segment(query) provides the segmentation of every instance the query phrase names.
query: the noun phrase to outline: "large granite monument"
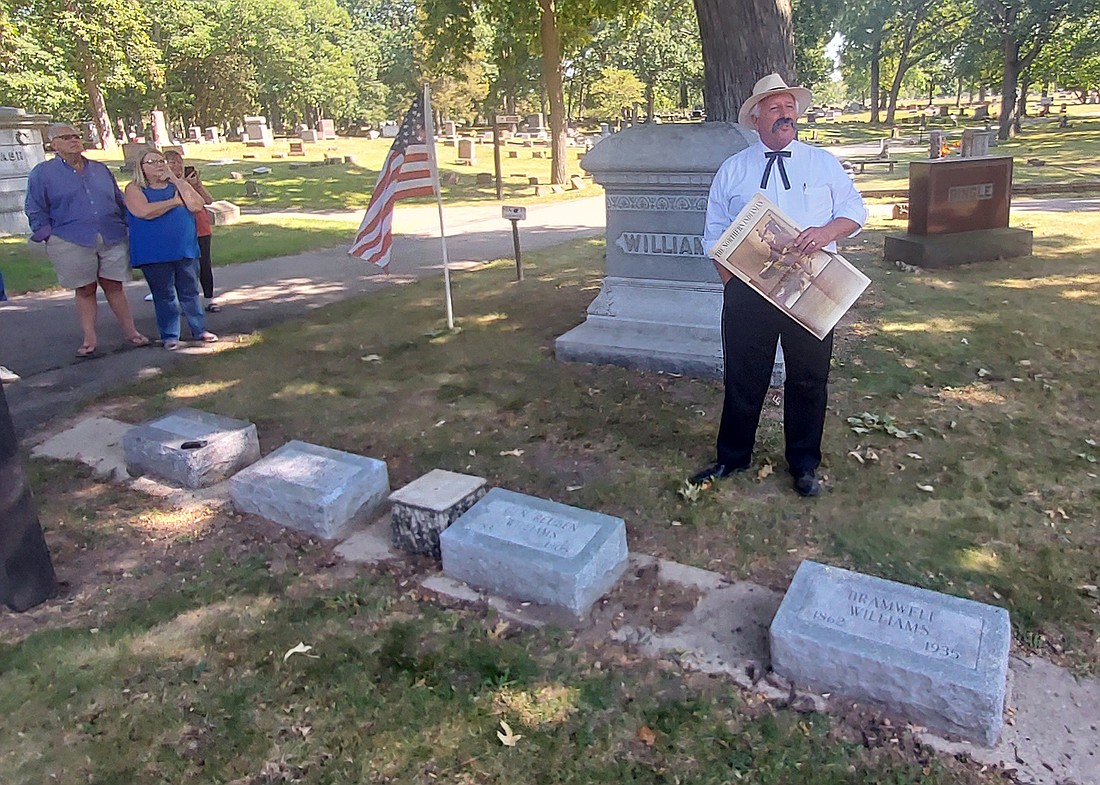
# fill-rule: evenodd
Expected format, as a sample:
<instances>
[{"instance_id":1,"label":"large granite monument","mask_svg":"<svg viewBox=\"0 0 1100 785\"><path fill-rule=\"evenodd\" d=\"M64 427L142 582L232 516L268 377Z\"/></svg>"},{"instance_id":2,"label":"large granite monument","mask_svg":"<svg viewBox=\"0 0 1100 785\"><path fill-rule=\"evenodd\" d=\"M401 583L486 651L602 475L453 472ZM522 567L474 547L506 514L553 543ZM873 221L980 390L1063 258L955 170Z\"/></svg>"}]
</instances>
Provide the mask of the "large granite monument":
<instances>
[{"instance_id":1,"label":"large granite monument","mask_svg":"<svg viewBox=\"0 0 1100 785\"><path fill-rule=\"evenodd\" d=\"M38 164L46 159L43 143L43 131L49 121L48 116L27 114L24 110L8 107L0 107L0 236L10 234L29 234L30 230L24 210L28 173Z\"/></svg>"},{"instance_id":2,"label":"large granite monument","mask_svg":"<svg viewBox=\"0 0 1100 785\"><path fill-rule=\"evenodd\" d=\"M720 323L722 296L720 280L702 242L708 191L715 172L727 157L756 142L756 135L732 123L712 122L700 124L650 124L632 127L602 139L580 162L605 189L607 217L606 238L606 277L582 324L557 339L555 349L559 360L601 363L711 377L721 376L723 367Z\"/></svg>"},{"instance_id":3,"label":"large granite monument","mask_svg":"<svg viewBox=\"0 0 1100 785\"><path fill-rule=\"evenodd\" d=\"M1013 171L1012 157L974 155L966 158L940 158L935 160L911 162L909 168L909 219L907 232L887 234L884 244L884 256L887 261L899 261L926 268L939 268L974 262L1031 255L1033 238L1031 230L1009 227ZM978 153L982 143L973 135L968 140L968 152Z\"/></svg>"}]
</instances>

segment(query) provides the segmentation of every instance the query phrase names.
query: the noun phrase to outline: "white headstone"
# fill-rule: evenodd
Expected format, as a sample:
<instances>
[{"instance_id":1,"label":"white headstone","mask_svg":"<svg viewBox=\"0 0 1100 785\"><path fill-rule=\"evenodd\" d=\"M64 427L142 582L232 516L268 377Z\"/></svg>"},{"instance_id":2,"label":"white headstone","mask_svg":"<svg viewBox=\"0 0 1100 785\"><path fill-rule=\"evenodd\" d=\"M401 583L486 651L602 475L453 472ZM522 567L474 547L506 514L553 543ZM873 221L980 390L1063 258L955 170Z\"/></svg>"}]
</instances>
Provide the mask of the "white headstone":
<instances>
[{"instance_id":1,"label":"white headstone","mask_svg":"<svg viewBox=\"0 0 1100 785\"><path fill-rule=\"evenodd\" d=\"M577 616L583 615L597 599L612 587L626 568L628 553L623 519L495 488L439 535L444 575L496 594L565 609Z\"/></svg>"},{"instance_id":2,"label":"white headstone","mask_svg":"<svg viewBox=\"0 0 1100 785\"><path fill-rule=\"evenodd\" d=\"M875 701L916 722L942 733L953 733L980 744L995 745L1002 727L1011 632L1008 612L1001 608L812 562L802 562L771 626L772 666L776 672L795 683L854 698Z\"/></svg>"}]
</instances>

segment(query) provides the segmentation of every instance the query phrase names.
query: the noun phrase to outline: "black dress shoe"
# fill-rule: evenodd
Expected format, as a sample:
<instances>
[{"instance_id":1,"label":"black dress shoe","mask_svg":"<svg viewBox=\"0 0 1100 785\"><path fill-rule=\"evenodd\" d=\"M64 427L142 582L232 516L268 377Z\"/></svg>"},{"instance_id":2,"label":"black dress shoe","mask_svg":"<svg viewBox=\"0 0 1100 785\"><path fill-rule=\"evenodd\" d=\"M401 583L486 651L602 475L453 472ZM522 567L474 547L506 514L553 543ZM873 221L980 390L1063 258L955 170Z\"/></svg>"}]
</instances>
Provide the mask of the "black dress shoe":
<instances>
[{"instance_id":1,"label":"black dress shoe","mask_svg":"<svg viewBox=\"0 0 1100 785\"><path fill-rule=\"evenodd\" d=\"M819 495L821 491L821 485L814 470L810 470L801 473L795 476L793 482L793 487L798 494L803 497L815 497Z\"/></svg>"},{"instance_id":2,"label":"black dress shoe","mask_svg":"<svg viewBox=\"0 0 1100 785\"><path fill-rule=\"evenodd\" d=\"M724 478L735 473L744 471L747 467L730 467L720 463L715 463L694 474L689 481L693 485L701 485L715 480Z\"/></svg>"}]
</instances>

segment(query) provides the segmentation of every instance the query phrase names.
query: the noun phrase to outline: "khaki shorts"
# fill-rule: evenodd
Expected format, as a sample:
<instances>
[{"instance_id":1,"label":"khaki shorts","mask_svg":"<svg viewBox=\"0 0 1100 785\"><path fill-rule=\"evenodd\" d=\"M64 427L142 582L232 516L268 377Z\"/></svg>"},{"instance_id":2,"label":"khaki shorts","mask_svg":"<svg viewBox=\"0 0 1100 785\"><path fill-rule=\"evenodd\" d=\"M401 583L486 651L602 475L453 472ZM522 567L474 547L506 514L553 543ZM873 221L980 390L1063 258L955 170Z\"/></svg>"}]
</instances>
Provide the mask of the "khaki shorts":
<instances>
[{"instance_id":1,"label":"khaki shorts","mask_svg":"<svg viewBox=\"0 0 1100 785\"><path fill-rule=\"evenodd\" d=\"M95 249L72 243L54 235L46 241L46 253L54 268L60 284L63 288L73 290L94 282L99 278L116 281L131 281L128 242L124 240L112 246L106 246L98 235Z\"/></svg>"}]
</instances>

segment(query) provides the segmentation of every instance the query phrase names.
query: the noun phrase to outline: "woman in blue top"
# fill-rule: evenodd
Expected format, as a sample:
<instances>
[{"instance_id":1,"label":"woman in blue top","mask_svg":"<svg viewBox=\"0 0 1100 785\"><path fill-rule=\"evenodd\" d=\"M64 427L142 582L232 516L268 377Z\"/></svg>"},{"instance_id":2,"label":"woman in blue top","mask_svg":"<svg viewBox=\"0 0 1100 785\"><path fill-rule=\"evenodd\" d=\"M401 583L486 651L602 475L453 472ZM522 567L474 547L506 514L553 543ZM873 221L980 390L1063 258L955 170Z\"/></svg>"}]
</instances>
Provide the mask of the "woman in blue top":
<instances>
[{"instance_id":1,"label":"woman in blue top","mask_svg":"<svg viewBox=\"0 0 1100 785\"><path fill-rule=\"evenodd\" d=\"M179 346L181 311L195 341L217 342L217 336L206 330L198 278L198 248L195 220L192 213L204 209L203 200L190 185L173 173L158 150L151 148L140 157L133 181L124 190L130 242L131 266L141 269L152 295L159 332L165 349L174 350Z\"/></svg>"}]
</instances>

